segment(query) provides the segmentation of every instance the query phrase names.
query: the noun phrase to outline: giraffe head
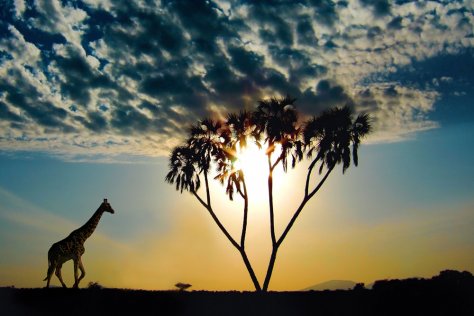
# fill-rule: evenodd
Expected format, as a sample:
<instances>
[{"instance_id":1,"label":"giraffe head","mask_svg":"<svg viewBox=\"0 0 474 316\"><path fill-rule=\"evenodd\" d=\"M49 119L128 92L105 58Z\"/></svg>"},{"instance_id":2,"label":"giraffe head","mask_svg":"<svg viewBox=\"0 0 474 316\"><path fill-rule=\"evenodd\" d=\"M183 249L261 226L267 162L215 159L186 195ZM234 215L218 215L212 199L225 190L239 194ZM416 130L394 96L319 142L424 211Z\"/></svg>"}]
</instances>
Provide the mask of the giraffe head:
<instances>
[{"instance_id":1,"label":"giraffe head","mask_svg":"<svg viewBox=\"0 0 474 316\"><path fill-rule=\"evenodd\" d=\"M100 209L104 212L108 212L114 214L115 211L114 210L108 202L107 199L104 198L103 202L102 203L99 208Z\"/></svg>"}]
</instances>

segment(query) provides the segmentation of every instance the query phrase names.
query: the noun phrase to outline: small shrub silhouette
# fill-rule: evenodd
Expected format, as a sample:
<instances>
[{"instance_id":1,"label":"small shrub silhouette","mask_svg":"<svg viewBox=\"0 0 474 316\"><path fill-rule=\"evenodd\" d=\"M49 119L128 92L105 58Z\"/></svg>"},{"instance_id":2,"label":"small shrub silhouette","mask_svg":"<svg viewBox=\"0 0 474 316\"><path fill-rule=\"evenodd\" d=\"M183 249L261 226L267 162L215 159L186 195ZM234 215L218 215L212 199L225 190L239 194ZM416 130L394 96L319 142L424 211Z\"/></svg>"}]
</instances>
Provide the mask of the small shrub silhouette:
<instances>
[{"instance_id":1,"label":"small shrub silhouette","mask_svg":"<svg viewBox=\"0 0 474 316\"><path fill-rule=\"evenodd\" d=\"M98 290L99 289L103 289L103 286L97 282L91 282L93 281L89 282L87 288L90 289L94 289Z\"/></svg>"},{"instance_id":2,"label":"small shrub silhouette","mask_svg":"<svg viewBox=\"0 0 474 316\"><path fill-rule=\"evenodd\" d=\"M175 284L175 288L176 286L180 292L183 291L184 291L192 286L193 285L189 284L179 282Z\"/></svg>"},{"instance_id":3,"label":"small shrub silhouette","mask_svg":"<svg viewBox=\"0 0 474 316\"><path fill-rule=\"evenodd\" d=\"M353 290L355 291L359 291L367 289L365 288L365 284L363 283L357 283L354 287Z\"/></svg>"}]
</instances>

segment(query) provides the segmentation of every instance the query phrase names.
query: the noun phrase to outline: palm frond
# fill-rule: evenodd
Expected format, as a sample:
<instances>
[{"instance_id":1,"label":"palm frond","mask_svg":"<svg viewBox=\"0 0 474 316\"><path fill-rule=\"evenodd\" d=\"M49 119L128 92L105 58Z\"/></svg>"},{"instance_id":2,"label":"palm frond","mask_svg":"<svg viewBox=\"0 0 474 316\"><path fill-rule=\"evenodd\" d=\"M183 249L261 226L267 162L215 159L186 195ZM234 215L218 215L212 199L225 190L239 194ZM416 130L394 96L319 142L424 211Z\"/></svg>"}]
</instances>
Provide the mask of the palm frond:
<instances>
[{"instance_id":1,"label":"palm frond","mask_svg":"<svg viewBox=\"0 0 474 316\"><path fill-rule=\"evenodd\" d=\"M324 164L328 169L338 164L342 163L342 169L343 173L351 166L351 155L354 166L358 166L358 148L360 143L360 139L366 135L371 131L370 118L367 114L361 114L353 121L353 111L352 107L347 105L340 108L338 107L327 110L323 112L318 116L313 117L304 124L303 131L303 137L304 145L307 151L307 157L311 159L316 151L317 157L323 161L319 171L321 174Z\"/></svg>"}]
</instances>

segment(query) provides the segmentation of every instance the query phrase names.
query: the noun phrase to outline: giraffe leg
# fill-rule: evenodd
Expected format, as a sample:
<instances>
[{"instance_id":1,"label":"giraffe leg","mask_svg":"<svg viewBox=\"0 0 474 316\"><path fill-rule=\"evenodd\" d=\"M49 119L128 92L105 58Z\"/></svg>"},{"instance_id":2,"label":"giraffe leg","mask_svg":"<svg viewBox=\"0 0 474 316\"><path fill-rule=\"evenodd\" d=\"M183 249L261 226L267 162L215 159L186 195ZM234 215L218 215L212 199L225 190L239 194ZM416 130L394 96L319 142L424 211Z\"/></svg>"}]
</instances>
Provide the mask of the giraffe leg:
<instances>
[{"instance_id":1,"label":"giraffe leg","mask_svg":"<svg viewBox=\"0 0 474 316\"><path fill-rule=\"evenodd\" d=\"M58 278L59 279L61 283L63 288L67 288L67 287L62 278L61 272L62 264L58 264L56 267L56 273L55 273Z\"/></svg>"},{"instance_id":2,"label":"giraffe leg","mask_svg":"<svg viewBox=\"0 0 474 316\"><path fill-rule=\"evenodd\" d=\"M55 269L55 265L51 263L50 264L48 268L47 275L47 277L45 279L47 282L46 288L49 288L51 278Z\"/></svg>"},{"instance_id":3,"label":"giraffe leg","mask_svg":"<svg viewBox=\"0 0 474 316\"><path fill-rule=\"evenodd\" d=\"M78 274L78 268L79 262L78 258L74 258L73 261L74 259L74 276L75 282L73 288L78 288L79 283Z\"/></svg>"},{"instance_id":4,"label":"giraffe leg","mask_svg":"<svg viewBox=\"0 0 474 316\"><path fill-rule=\"evenodd\" d=\"M82 260L80 257L78 261L79 265L79 268L81 272L81 274L78 280L78 283L84 278L86 273L83 265Z\"/></svg>"}]
</instances>

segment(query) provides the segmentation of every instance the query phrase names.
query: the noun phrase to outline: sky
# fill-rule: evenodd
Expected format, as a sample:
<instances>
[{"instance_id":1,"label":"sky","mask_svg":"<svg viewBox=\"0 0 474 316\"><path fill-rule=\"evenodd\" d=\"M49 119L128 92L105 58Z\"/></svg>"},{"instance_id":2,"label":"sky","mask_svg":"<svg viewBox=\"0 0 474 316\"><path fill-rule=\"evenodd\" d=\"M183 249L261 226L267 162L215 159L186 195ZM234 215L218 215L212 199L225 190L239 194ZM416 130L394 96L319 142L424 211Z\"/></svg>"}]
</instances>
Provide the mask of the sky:
<instances>
[{"instance_id":1,"label":"sky","mask_svg":"<svg viewBox=\"0 0 474 316\"><path fill-rule=\"evenodd\" d=\"M331 107L351 104L357 112L370 113L374 130L360 148L358 168L352 167L343 175L339 168L305 209L279 251L270 290L298 290L328 280L340 279L368 283L385 278L430 277L447 268L474 272L474 106L474 1L317 0L293 1L112 1L0 0L0 286L43 287L49 247L86 221L106 197L117 212L103 216L94 235L86 242L84 286L92 280L109 287L171 290L176 282L192 283L192 289L223 290L252 290L252 284L238 253L233 249L206 212L190 194L181 194L164 181L171 149L185 139L188 126L204 116L223 118L227 112L255 109L258 100L275 96L291 95L302 118L309 117ZM251 202L248 244L249 255L259 278L263 279L270 248L267 208L260 193ZM281 232L303 194L303 180L306 162L275 177L277 231ZM214 182L212 190L217 212L234 236L238 236L242 201L228 202L223 187ZM63 266L63 275L69 286L73 283L72 262ZM252 192L258 192L265 183L254 179Z\"/></svg>"}]
</instances>

